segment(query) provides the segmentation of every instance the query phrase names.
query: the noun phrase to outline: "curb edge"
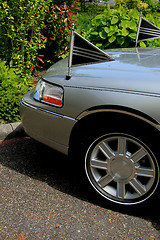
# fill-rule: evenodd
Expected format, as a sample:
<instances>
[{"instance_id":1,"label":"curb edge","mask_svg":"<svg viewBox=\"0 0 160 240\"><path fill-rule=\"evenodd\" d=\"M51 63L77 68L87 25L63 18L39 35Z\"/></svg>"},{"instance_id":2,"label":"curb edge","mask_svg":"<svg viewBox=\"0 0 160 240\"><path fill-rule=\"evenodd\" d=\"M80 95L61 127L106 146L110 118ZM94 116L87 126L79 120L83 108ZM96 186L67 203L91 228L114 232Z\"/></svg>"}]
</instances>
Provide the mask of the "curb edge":
<instances>
[{"instance_id":1,"label":"curb edge","mask_svg":"<svg viewBox=\"0 0 160 240\"><path fill-rule=\"evenodd\" d=\"M4 124L0 125L0 138L1 142L3 140L14 138L18 136L26 135L25 134L25 133L21 122L14 122L16 123L12 123Z\"/></svg>"}]
</instances>

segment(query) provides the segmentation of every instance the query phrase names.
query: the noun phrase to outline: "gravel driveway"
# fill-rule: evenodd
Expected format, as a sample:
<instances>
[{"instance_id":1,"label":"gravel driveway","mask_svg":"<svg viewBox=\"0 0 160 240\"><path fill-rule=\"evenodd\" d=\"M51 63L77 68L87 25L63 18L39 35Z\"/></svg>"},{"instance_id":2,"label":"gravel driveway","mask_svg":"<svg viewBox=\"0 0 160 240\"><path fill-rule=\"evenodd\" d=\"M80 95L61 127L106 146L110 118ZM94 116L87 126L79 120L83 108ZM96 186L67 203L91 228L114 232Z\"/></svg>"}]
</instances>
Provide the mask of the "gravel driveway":
<instances>
[{"instance_id":1,"label":"gravel driveway","mask_svg":"<svg viewBox=\"0 0 160 240\"><path fill-rule=\"evenodd\" d=\"M120 210L102 200L98 199L84 183L83 178L77 174L73 174L73 168L68 158L33 140L28 137L21 137L1 142L0 149L0 240L8 239L21 240L27 239L31 240L38 239L65 239L69 240L88 239L90 240L95 239L108 239L160 239L160 217L158 205L156 211L151 210L149 214L147 209L142 212L136 211L129 211L125 208ZM78 171L78 165L74 167Z\"/></svg>"}]
</instances>

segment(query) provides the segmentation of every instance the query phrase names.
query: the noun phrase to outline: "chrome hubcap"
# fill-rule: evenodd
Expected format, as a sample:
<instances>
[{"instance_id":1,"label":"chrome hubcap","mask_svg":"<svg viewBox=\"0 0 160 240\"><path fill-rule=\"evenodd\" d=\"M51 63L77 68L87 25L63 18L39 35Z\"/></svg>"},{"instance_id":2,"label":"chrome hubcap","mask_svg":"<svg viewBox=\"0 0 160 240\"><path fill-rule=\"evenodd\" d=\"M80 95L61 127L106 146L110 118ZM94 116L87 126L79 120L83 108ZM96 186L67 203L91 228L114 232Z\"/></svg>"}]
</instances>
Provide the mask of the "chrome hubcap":
<instances>
[{"instance_id":1,"label":"chrome hubcap","mask_svg":"<svg viewBox=\"0 0 160 240\"><path fill-rule=\"evenodd\" d=\"M116 157L112 159L111 163L109 164L108 169L110 169L110 174L118 181L126 181L128 182L131 177L134 173L134 166L131 161L128 161L130 160L122 156L116 156Z\"/></svg>"},{"instance_id":2,"label":"chrome hubcap","mask_svg":"<svg viewBox=\"0 0 160 240\"><path fill-rule=\"evenodd\" d=\"M147 147L143 145L137 140L127 135L119 136L115 135L110 137L109 136L104 139L99 141L95 146L94 143L90 149L89 168L89 175L87 169L87 174L89 179L91 183L98 192L107 198L116 202L130 203L134 203L141 200L138 199L144 199L143 196L148 193L153 185L155 178L155 164L153 158L150 153Z\"/></svg>"}]
</instances>

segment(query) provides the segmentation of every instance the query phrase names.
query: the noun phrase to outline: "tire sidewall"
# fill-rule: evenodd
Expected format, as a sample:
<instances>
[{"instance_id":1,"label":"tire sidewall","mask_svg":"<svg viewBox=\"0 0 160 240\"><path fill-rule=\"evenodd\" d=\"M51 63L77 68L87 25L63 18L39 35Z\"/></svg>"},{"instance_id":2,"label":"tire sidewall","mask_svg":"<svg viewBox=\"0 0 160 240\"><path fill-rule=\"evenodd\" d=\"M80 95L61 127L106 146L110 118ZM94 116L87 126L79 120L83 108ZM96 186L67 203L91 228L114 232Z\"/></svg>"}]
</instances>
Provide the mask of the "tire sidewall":
<instances>
[{"instance_id":1,"label":"tire sidewall","mask_svg":"<svg viewBox=\"0 0 160 240\"><path fill-rule=\"evenodd\" d=\"M87 178L94 189L99 195L108 200L115 203L125 205L133 205L142 203L146 202L147 203L153 199L156 191L157 193L158 191L158 187L160 175L159 177L159 167L158 162L154 153L153 154L154 150L153 143L147 143L149 142L144 139L139 137L135 134L134 135L130 133L129 134L121 131L116 131L118 132L113 132L105 134L99 133L101 134L96 134L95 137L92 137L86 146L85 157L85 171ZM111 137L112 136L124 136L134 140L136 142L144 147L148 152L154 161L155 171L155 178L154 182L152 186L147 193L142 196L135 201L129 200L127 202L123 200L118 200L115 198L104 194L105 192L98 185L93 179L90 167L90 158L93 150L97 144L107 138Z\"/></svg>"}]
</instances>

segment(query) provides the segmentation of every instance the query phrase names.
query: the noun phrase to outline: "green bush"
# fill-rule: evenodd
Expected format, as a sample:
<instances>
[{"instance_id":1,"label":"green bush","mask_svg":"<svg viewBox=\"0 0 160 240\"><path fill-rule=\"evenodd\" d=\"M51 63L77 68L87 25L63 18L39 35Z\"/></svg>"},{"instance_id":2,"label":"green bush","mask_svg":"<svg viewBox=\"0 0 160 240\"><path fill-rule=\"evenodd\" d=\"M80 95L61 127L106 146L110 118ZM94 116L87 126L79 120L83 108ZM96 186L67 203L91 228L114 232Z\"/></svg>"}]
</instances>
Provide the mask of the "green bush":
<instances>
[{"instance_id":1,"label":"green bush","mask_svg":"<svg viewBox=\"0 0 160 240\"><path fill-rule=\"evenodd\" d=\"M135 45L136 32L137 30L139 16L139 12L136 10L132 10L128 12L127 10L122 7L120 7L117 9L111 10L109 6L108 6L103 13L104 14L97 15L92 21L92 27L88 33L88 37L90 41L94 43L99 47L105 49L105 48L126 47L130 46L131 47Z\"/></svg>"},{"instance_id":2,"label":"green bush","mask_svg":"<svg viewBox=\"0 0 160 240\"><path fill-rule=\"evenodd\" d=\"M2 1L0 0L0 30L3 34L0 37L0 43L1 43L7 40L7 45L3 49L1 44L0 47L0 53L1 57L4 57L11 66L15 66L19 69L19 73L24 72L24 77L29 74L32 66L36 64L37 59L36 57L38 49L44 48L46 40L41 33L41 29L44 25L45 15L48 9L48 5L50 0L18 0L20 1L14 0L10 1L4 0Z\"/></svg>"},{"instance_id":3,"label":"green bush","mask_svg":"<svg viewBox=\"0 0 160 240\"><path fill-rule=\"evenodd\" d=\"M9 69L4 61L0 61L0 123L4 123L15 122L20 120L19 109L20 105L20 101L22 97L33 85L32 83L22 81L22 79L18 76L17 76L13 70L14 69Z\"/></svg>"},{"instance_id":4,"label":"green bush","mask_svg":"<svg viewBox=\"0 0 160 240\"><path fill-rule=\"evenodd\" d=\"M69 26L71 25L72 17L72 7L68 6L65 4L62 6L56 6L52 0L14 0L10 1L6 0L0 0L0 58L4 58L10 66L16 66L21 74L25 77L30 74L33 69L37 66L42 67L40 64L50 60L52 61L55 57L48 58L52 55L52 56L56 56L56 59L64 54L67 46L69 42ZM50 52L50 56L48 57L48 52ZM69 3L73 2L68 0L68 4Z\"/></svg>"},{"instance_id":5,"label":"green bush","mask_svg":"<svg viewBox=\"0 0 160 240\"><path fill-rule=\"evenodd\" d=\"M65 3L70 6L76 1L74 0L53 0L51 1L55 4L53 5L59 5L57 6L64 5Z\"/></svg>"},{"instance_id":6,"label":"green bush","mask_svg":"<svg viewBox=\"0 0 160 240\"><path fill-rule=\"evenodd\" d=\"M103 13L96 16L92 21L92 26L91 28L85 35L88 39L99 47L103 49L108 48L135 47L136 37L139 19L140 13L135 9L129 9L131 10L126 9L121 6L119 8L111 10L109 6L104 10L104 12ZM142 47L156 47L160 46L160 43L159 38L158 40L150 41L146 41L145 43L141 42L138 44ZM158 26L160 25L160 19L157 15L157 17L153 17L153 15L147 13L146 18L147 19L153 23Z\"/></svg>"},{"instance_id":7,"label":"green bush","mask_svg":"<svg viewBox=\"0 0 160 240\"><path fill-rule=\"evenodd\" d=\"M76 16L77 21L75 27L75 29L78 33L83 35L89 31L92 26L92 21L93 17L94 16L90 15L83 13L84 14L80 13L77 13Z\"/></svg>"},{"instance_id":8,"label":"green bush","mask_svg":"<svg viewBox=\"0 0 160 240\"><path fill-rule=\"evenodd\" d=\"M160 12L160 4L159 0L145 0L145 3L149 4L148 5L148 7L151 13L156 12Z\"/></svg>"},{"instance_id":9,"label":"green bush","mask_svg":"<svg viewBox=\"0 0 160 240\"><path fill-rule=\"evenodd\" d=\"M115 0L116 2L116 6L122 6L126 9L137 9L138 11L142 11L144 12L149 11L149 6L145 1L137 0Z\"/></svg>"},{"instance_id":10,"label":"green bush","mask_svg":"<svg viewBox=\"0 0 160 240\"><path fill-rule=\"evenodd\" d=\"M58 58L64 58L68 53L68 48L70 40L71 27L71 23L76 21L76 19L73 13L72 12L72 8L73 10L74 6L69 7L69 5L63 4L65 5L57 6L50 4L50 6L46 15L44 23L44 26L41 31L46 40L45 48L39 51L39 55L42 56L42 61L39 61L40 66L44 67L44 62L46 66L47 67L52 64L58 60Z\"/></svg>"},{"instance_id":11,"label":"green bush","mask_svg":"<svg viewBox=\"0 0 160 240\"><path fill-rule=\"evenodd\" d=\"M120 5L126 8L127 9L137 9L139 11L143 11L143 13L147 13L151 12L151 13L155 12L160 11L160 4L158 0L144 0L146 1L138 0L115 0L116 2L116 6L119 6Z\"/></svg>"}]
</instances>

